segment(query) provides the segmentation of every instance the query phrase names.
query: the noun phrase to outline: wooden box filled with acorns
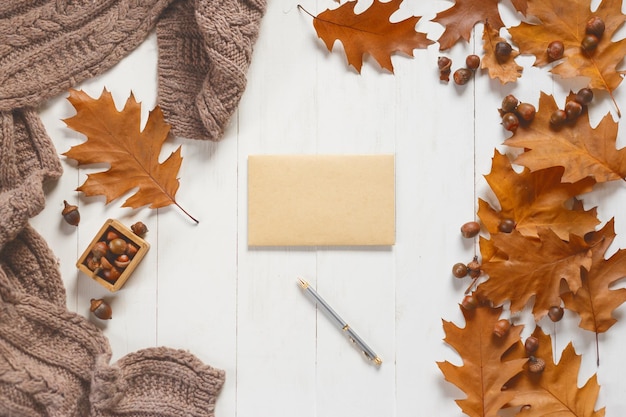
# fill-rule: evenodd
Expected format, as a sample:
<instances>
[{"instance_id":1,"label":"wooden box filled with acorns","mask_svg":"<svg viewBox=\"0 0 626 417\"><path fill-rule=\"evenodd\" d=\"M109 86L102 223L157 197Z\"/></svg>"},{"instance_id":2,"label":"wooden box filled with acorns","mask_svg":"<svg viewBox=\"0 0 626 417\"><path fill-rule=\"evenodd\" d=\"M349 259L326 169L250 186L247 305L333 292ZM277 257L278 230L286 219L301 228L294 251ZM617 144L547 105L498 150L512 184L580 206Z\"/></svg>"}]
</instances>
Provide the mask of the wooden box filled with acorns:
<instances>
[{"instance_id":1,"label":"wooden box filled with acorns","mask_svg":"<svg viewBox=\"0 0 626 417\"><path fill-rule=\"evenodd\" d=\"M76 267L112 292L119 290L128 279L147 252L150 246L145 240L139 236L146 232L145 225L140 222L132 226L135 232L115 219L108 219L91 242L77 262Z\"/></svg>"}]
</instances>

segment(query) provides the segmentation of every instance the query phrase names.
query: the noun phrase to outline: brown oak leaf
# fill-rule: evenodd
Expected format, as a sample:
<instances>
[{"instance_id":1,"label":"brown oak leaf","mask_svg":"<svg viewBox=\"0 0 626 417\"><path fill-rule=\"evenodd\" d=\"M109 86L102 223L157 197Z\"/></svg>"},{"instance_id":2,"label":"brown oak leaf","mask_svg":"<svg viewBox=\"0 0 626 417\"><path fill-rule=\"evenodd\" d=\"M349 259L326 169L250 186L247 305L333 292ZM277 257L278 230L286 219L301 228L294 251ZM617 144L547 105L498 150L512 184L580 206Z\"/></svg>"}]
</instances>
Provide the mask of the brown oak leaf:
<instances>
[{"instance_id":1,"label":"brown oak leaf","mask_svg":"<svg viewBox=\"0 0 626 417\"><path fill-rule=\"evenodd\" d=\"M497 31L504 26L498 8L498 4L501 0L456 0L453 6L437 14L433 21L442 25L446 28L438 40L440 46L440 50L446 50L450 48L461 39L469 41L473 27L480 22L487 23ZM512 3L517 10L525 14L527 9L527 0L513 0Z\"/></svg>"},{"instance_id":2,"label":"brown oak leaf","mask_svg":"<svg viewBox=\"0 0 626 417\"><path fill-rule=\"evenodd\" d=\"M374 0L373 4L361 13L355 14L354 9L357 1L349 1L334 9L329 9L313 17L313 23L318 35L324 42L328 50L332 52L335 40L340 40L343 45L348 61L360 74L364 55L369 54L384 68L393 73L393 66L391 60L391 53L402 52L412 57L414 49L425 48L434 42L428 39L425 34L416 31L415 26L421 17L411 17L400 22L392 23L389 19L392 14L397 11L402 0L393 0L386 2Z\"/></svg>"},{"instance_id":3,"label":"brown oak leaf","mask_svg":"<svg viewBox=\"0 0 626 417\"><path fill-rule=\"evenodd\" d=\"M566 203L573 203L573 197L591 191L595 182L589 177L573 183L562 183L563 167L553 167L532 172L525 168L520 174L514 170L507 156L495 151L491 171L485 178L500 203L500 210L493 209L484 199L479 199L478 217L491 235L499 233L498 227L502 220L509 219L514 221L516 230L523 235L536 237L539 228L549 228L560 238L566 240L572 234L582 236L593 230L599 222L595 208L586 211L579 205L568 207Z\"/></svg>"},{"instance_id":4,"label":"brown oak leaf","mask_svg":"<svg viewBox=\"0 0 626 417\"><path fill-rule=\"evenodd\" d=\"M517 64L514 58L519 55L519 51L513 50L507 60L503 62L499 61L496 56L495 51L496 44L502 41L506 42L505 39L499 36L499 31L491 26L489 23L485 23L483 31L483 43L484 55L481 61L481 68L488 70L490 78L499 80L503 84L510 82L515 82L521 75L523 68Z\"/></svg>"},{"instance_id":5,"label":"brown oak leaf","mask_svg":"<svg viewBox=\"0 0 626 417\"><path fill-rule=\"evenodd\" d=\"M601 417L605 415L605 409L594 410L600 388L597 381L597 374L590 377L582 387L578 388L578 378L581 362L581 356L576 354L571 341L562 352L558 363L554 364L551 338L542 331L540 327L536 327L532 335L539 340L539 349L532 355L545 361L545 367L542 373L533 373L528 370L532 359L524 367L524 371L520 373L507 384L507 390L514 394L508 406L522 408L516 416L531 417L558 416L563 417ZM526 353L523 345L520 340L505 356L506 361L525 357Z\"/></svg>"},{"instance_id":6,"label":"brown oak leaf","mask_svg":"<svg viewBox=\"0 0 626 417\"><path fill-rule=\"evenodd\" d=\"M616 144L618 125L607 113L595 129L590 126L588 114L585 110L574 122L568 123L556 130L550 126L550 116L558 108L553 97L542 92L540 97L538 110L532 123L520 126L511 138L507 139L503 144L514 147L527 149L513 161L528 168L533 171L555 166L563 166L565 170L562 181L567 182L575 182L587 177L593 177L598 183L622 179L626 177L626 148L616 150Z\"/></svg>"},{"instance_id":7,"label":"brown oak leaf","mask_svg":"<svg viewBox=\"0 0 626 417\"><path fill-rule=\"evenodd\" d=\"M538 229L538 238L525 237L515 230L508 234L501 233L491 236L491 240L481 239L481 247L486 244L492 245L500 252L507 255L505 259L501 256L483 260L482 269L489 279L479 284L476 290L478 297L488 299L496 305L501 305L510 300L510 310L515 313L521 311L534 295L535 299L532 311L536 322L546 315L551 306L560 305L561 282L564 280L571 291L575 293L582 286L580 268L590 269L592 261L590 245L582 238L572 234L567 242L561 239L549 229ZM493 254L495 248L489 247L485 252Z\"/></svg>"},{"instance_id":8,"label":"brown oak leaf","mask_svg":"<svg viewBox=\"0 0 626 417\"><path fill-rule=\"evenodd\" d=\"M565 78L581 76L590 78L590 88L606 90L612 93L622 81L624 71L618 71L617 67L626 55L626 38L613 42L612 37L622 25L626 17L621 11L622 0L603 0L595 11L591 12L591 0L528 0L528 14L536 20L532 23L523 22L518 26L509 29L510 35L522 54L531 54L536 56L535 66L544 66L550 62L546 52L548 44L556 40L562 41L565 47L564 56L550 71ZM598 16L604 20L605 30L596 49L590 53L585 52L580 48L585 32L586 22L593 16Z\"/></svg>"},{"instance_id":9,"label":"brown oak leaf","mask_svg":"<svg viewBox=\"0 0 626 417\"><path fill-rule=\"evenodd\" d=\"M84 92L71 89L68 99L77 111L76 115L64 120L68 127L87 136L87 141L72 147L64 155L78 161L79 165L106 163L111 166L108 170L87 175L86 181L77 189L88 196L105 195L107 204L113 200L136 188L136 192L124 202L123 207L138 208L147 205L151 208L159 208L174 204L180 207L174 198L179 186L177 175L182 162L181 147L177 148L165 161L159 163L159 154L162 146L168 135L170 127L164 120L161 109L157 107L150 113L144 129L140 131L141 115L141 106L131 93L122 111L117 111L111 93L104 89L99 99L93 99ZM198 221L183 210L191 219Z\"/></svg>"},{"instance_id":10,"label":"brown oak leaf","mask_svg":"<svg viewBox=\"0 0 626 417\"><path fill-rule=\"evenodd\" d=\"M616 236L614 230L614 221L610 220L603 229L595 233L591 239L598 240L598 244L592 247L592 263L589 271L582 269L582 287L576 292L567 292L561 295L567 309L574 311L581 317L579 327L597 333L605 332L617 321L612 314L614 310L626 301L626 288L611 289L611 286L621 279L626 278L626 249L620 249L608 259L604 259L604 255Z\"/></svg>"},{"instance_id":11,"label":"brown oak leaf","mask_svg":"<svg viewBox=\"0 0 626 417\"><path fill-rule=\"evenodd\" d=\"M459 353L463 362L463 366L458 366L446 361L437 363L446 380L457 386L466 393L467 398L455 401L466 415L473 417L496 417L498 411L513 399L513 393L502 389L503 385L521 371L527 359L521 358L505 361L501 360L504 353L519 340L519 334L524 326L512 326L507 334L502 337L498 337L492 333L496 323L499 319L503 309L481 306L472 310L468 310L461 307L466 323L465 328L460 328L448 321L442 321L446 336L444 340Z\"/></svg>"}]
</instances>

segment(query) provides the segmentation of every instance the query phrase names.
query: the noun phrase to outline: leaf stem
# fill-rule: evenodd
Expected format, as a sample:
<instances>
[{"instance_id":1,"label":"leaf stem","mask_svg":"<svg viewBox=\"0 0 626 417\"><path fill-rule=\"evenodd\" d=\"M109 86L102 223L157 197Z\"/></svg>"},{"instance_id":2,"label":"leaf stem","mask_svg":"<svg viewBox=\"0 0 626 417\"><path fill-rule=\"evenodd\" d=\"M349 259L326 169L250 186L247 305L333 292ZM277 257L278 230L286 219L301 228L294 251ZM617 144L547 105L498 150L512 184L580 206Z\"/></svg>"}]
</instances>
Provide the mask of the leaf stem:
<instances>
[{"instance_id":1,"label":"leaf stem","mask_svg":"<svg viewBox=\"0 0 626 417\"><path fill-rule=\"evenodd\" d=\"M469 294L477 281L479 277L474 277L472 281L468 287L465 291L464 293L465 295Z\"/></svg>"},{"instance_id":2,"label":"leaf stem","mask_svg":"<svg viewBox=\"0 0 626 417\"><path fill-rule=\"evenodd\" d=\"M305 9L302 5L298 4L297 7L304 12L314 19L316 19L316 16L315 16Z\"/></svg>"},{"instance_id":3,"label":"leaf stem","mask_svg":"<svg viewBox=\"0 0 626 417\"><path fill-rule=\"evenodd\" d=\"M619 106L616 101L612 91L609 90L609 94L615 106L617 113L618 117L621 118L621 112Z\"/></svg>"},{"instance_id":4,"label":"leaf stem","mask_svg":"<svg viewBox=\"0 0 626 417\"><path fill-rule=\"evenodd\" d=\"M600 364L599 351L599 346L598 333L596 330L595 334L596 352L596 360L597 366L598 368Z\"/></svg>"},{"instance_id":5,"label":"leaf stem","mask_svg":"<svg viewBox=\"0 0 626 417\"><path fill-rule=\"evenodd\" d=\"M199 224L199 221L195 218L183 208L175 201L174 200L174 204L185 214L192 220L197 224Z\"/></svg>"}]
</instances>

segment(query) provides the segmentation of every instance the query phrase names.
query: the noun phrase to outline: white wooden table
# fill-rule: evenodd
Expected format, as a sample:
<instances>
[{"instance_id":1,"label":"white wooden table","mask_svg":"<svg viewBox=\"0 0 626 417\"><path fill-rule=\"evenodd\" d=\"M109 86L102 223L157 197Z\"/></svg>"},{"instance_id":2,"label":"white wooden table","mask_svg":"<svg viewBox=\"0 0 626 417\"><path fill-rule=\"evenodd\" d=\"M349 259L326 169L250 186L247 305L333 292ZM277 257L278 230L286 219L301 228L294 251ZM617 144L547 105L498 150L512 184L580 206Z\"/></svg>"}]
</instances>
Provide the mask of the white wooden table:
<instances>
[{"instance_id":1,"label":"white wooden table","mask_svg":"<svg viewBox=\"0 0 626 417\"><path fill-rule=\"evenodd\" d=\"M182 144L183 161L177 201L201 222L196 226L175 208L134 210L121 208L122 200L105 205L103 196L88 198L74 191L88 173L104 167L77 168L75 161L61 157L65 172L59 181L47 186L47 207L32 222L58 255L68 295L68 308L89 317L89 299L107 297L113 308L113 320L103 322L93 319L111 341L115 359L140 348L162 345L190 350L209 365L226 370L226 382L217 402L217 417L461 416L455 400L465 394L445 381L435 362L447 360L460 364L457 354L443 343L442 318L463 325L458 305L469 282L454 279L450 273L453 263L470 261L477 249L473 241L460 238L459 226L475 217L478 197L494 201L482 176L489 172L494 149L507 150L501 144L506 137L497 110L503 97L510 93L536 106L541 88L562 103L569 89L578 90L586 81L556 82L546 70L534 69L528 56L517 59L526 68L520 82L503 86L482 71L466 86L439 83L437 70L438 44L415 52L416 57L393 56L394 75L382 70L368 57L360 75L348 66L340 44L329 54L313 29L311 18L298 10L296 1L270 0L255 49L246 92L222 142L214 143L172 138L167 142L163 156ZM396 157L396 244L392 247L332 247L256 249L247 247L247 157L252 154L363 154L394 153ZM141 219L148 227L149 253L121 291L112 294L75 269L75 262L105 220L112 217L129 225ZM580 385L597 371L601 390L597 408L607 406L606 417L626 416L626 396L621 376L626 370L626 318L623 307L617 310L619 321L607 334L600 335L602 365L596 369L594 335L577 329L577 320L568 314L558 325L557 350L561 351L570 339L583 357ZM153 33L141 47L106 74L78 86L96 98L107 87L121 106L132 90L146 115L156 104L156 38ZM344 317L385 361L379 368L370 365L321 312L301 294L296 277L307 279ZM613 249L626 246L626 191L623 184L610 184L584 199L586 207L597 205L603 223L615 215L617 238ZM43 120L60 154L85 139L67 128L62 120L75 114L64 95L49 102L42 110ZM399 17L424 16L417 27L435 40L444 28L428 20L452 3L415 1L403 3ZM65 199L78 205L83 219L77 229L62 222L60 214ZM446 52L457 68L470 52L480 53L481 45L473 41ZM590 112L593 124L613 108L607 97L600 95ZM333 4L305 1L302 5L315 15ZM615 94L622 109L626 109L624 85ZM504 5L507 24L516 21Z\"/></svg>"}]
</instances>

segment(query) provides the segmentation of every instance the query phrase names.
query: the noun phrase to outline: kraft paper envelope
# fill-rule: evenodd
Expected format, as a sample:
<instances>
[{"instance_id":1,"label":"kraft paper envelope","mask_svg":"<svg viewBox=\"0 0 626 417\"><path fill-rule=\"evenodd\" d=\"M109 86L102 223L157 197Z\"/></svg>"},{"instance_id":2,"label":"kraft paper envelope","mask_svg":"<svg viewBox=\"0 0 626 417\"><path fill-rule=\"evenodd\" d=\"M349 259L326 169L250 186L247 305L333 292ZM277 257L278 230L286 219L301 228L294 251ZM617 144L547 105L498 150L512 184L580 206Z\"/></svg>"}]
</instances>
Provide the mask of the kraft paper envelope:
<instances>
[{"instance_id":1,"label":"kraft paper envelope","mask_svg":"<svg viewBox=\"0 0 626 417\"><path fill-rule=\"evenodd\" d=\"M371 245L393 245L395 241L395 161L393 155L253 155L248 157L248 245L253 246Z\"/></svg>"}]
</instances>

